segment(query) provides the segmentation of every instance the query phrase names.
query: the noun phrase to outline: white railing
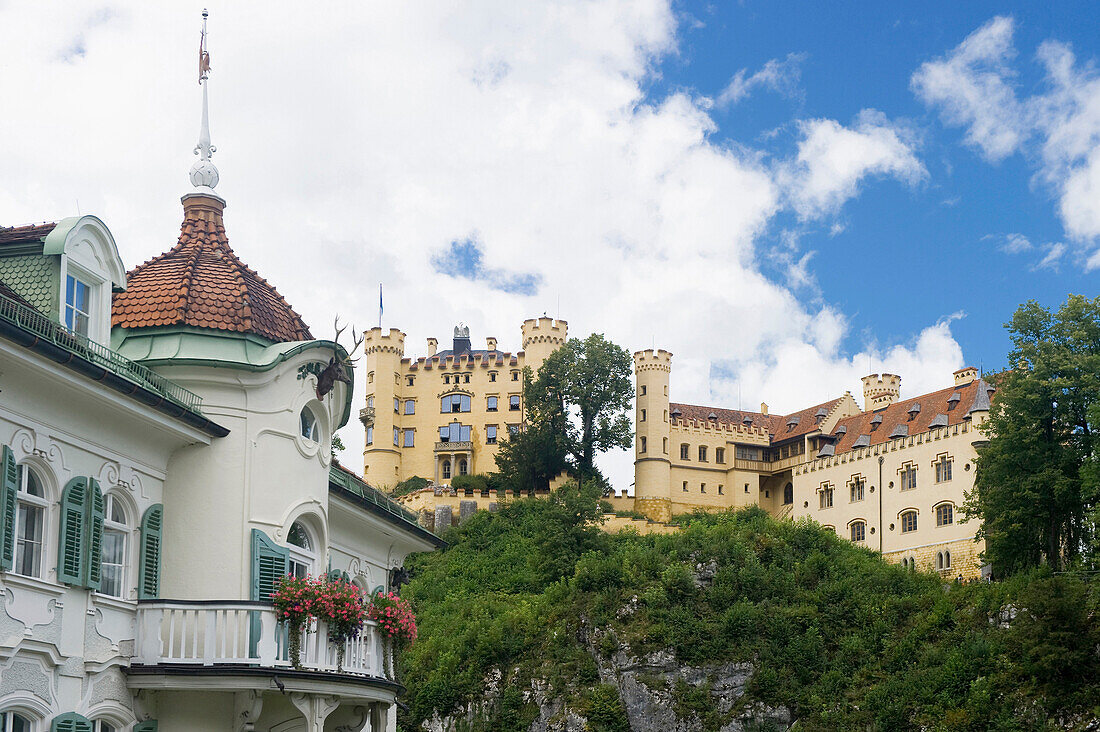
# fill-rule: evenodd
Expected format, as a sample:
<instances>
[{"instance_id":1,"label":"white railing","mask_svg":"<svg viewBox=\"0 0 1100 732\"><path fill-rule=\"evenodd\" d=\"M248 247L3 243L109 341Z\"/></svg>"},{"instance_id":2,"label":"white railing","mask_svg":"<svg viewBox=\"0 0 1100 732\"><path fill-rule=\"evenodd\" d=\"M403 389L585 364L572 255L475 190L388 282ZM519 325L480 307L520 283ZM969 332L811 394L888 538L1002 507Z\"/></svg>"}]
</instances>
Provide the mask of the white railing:
<instances>
[{"instance_id":1,"label":"white railing","mask_svg":"<svg viewBox=\"0 0 1100 732\"><path fill-rule=\"evenodd\" d=\"M183 601L160 600L139 603L137 622L137 645L132 664L213 666L238 665L278 668L290 668L287 627L277 622L273 607L267 603L242 601ZM360 635L345 642L343 661L338 665L337 648L329 642L327 623L313 620L301 634L301 669L386 678L390 676L384 661L387 651L373 622L365 623Z\"/></svg>"}]
</instances>

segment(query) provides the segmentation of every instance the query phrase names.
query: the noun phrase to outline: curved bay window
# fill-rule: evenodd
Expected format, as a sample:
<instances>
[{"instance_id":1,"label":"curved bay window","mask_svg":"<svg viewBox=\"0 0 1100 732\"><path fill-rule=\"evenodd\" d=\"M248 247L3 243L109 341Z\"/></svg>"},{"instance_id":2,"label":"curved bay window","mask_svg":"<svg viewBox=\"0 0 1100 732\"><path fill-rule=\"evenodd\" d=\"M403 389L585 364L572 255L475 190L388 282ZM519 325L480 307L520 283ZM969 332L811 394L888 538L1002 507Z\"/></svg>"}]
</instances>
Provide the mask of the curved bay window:
<instances>
[{"instance_id":1,"label":"curved bay window","mask_svg":"<svg viewBox=\"0 0 1100 732\"><path fill-rule=\"evenodd\" d=\"M116 496L109 494L105 497L105 514L101 563L101 582L99 593L120 598L124 597L126 582L127 557L129 528L125 510Z\"/></svg>"},{"instance_id":2,"label":"curved bay window","mask_svg":"<svg viewBox=\"0 0 1100 732\"><path fill-rule=\"evenodd\" d=\"M44 562L44 547L43 540L49 507L42 482L32 469L25 465L19 465L18 470L18 492L17 497L16 540L13 569L18 574L31 577L42 577Z\"/></svg>"}]
</instances>

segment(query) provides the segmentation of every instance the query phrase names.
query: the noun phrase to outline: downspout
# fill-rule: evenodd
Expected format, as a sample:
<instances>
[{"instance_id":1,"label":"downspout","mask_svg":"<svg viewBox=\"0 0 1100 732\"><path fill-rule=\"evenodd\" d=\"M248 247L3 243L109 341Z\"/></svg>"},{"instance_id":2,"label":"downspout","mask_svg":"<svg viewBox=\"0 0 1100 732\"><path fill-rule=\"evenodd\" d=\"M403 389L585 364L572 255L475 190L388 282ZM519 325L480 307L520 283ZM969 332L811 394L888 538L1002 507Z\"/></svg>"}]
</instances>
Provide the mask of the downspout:
<instances>
[{"instance_id":1,"label":"downspout","mask_svg":"<svg viewBox=\"0 0 1100 732\"><path fill-rule=\"evenodd\" d=\"M883 552L883 494L884 490L883 483L883 469L884 457L880 455L878 459L879 471L879 497L878 502L879 516L878 518L879 548L880 556Z\"/></svg>"}]
</instances>

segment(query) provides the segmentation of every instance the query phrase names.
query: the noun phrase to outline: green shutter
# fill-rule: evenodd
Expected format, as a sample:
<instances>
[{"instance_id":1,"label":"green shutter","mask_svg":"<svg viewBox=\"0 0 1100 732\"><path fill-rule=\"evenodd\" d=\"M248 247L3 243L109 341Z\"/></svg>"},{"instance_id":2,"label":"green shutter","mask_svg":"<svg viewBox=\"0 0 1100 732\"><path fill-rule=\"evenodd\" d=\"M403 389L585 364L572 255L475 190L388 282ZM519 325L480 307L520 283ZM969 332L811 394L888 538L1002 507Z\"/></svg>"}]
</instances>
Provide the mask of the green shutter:
<instances>
[{"instance_id":1,"label":"green shutter","mask_svg":"<svg viewBox=\"0 0 1100 732\"><path fill-rule=\"evenodd\" d=\"M50 732L93 732L93 723L81 715L74 713L67 713L57 716L51 721Z\"/></svg>"},{"instance_id":2,"label":"green shutter","mask_svg":"<svg viewBox=\"0 0 1100 732\"><path fill-rule=\"evenodd\" d=\"M12 570L14 562L18 483L18 470L14 455L9 447L5 445L2 448L2 471L0 475L2 482L0 489L0 570Z\"/></svg>"},{"instance_id":3,"label":"green shutter","mask_svg":"<svg viewBox=\"0 0 1100 732\"><path fill-rule=\"evenodd\" d=\"M141 524L141 540L139 578L138 585L139 599L155 599L159 597L159 579L163 509L162 504L155 504L145 511Z\"/></svg>"},{"instance_id":4,"label":"green shutter","mask_svg":"<svg viewBox=\"0 0 1100 732\"><path fill-rule=\"evenodd\" d=\"M288 574L289 568L289 550L276 544L265 534L260 530L252 529L252 579L251 600L269 600L280 579Z\"/></svg>"},{"instance_id":5,"label":"green shutter","mask_svg":"<svg viewBox=\"0 0 1100 732\"><path fill-rule=\"evenodd\" d=\"M58 582L81 585L84 577L84 563L83 540L85 520L85 502L88 491L88 479L84 477L77 477L68 482L62 493L61 504L61 517L59 535Z\"/></svg>"},{"instance_id":6,"label":"green shutter","mask_svg":"<svg viewBox=\"0 0 1100 732\"><path fill-rule=\"evenodd\" d=\"M100 589L101 569L101 561L105 512L105 502L97 481L93 478L89 478L89 490L86 499L86 541L87 555L85 563L85 577L84 586L93 590Z\"/></svg>"},{"instance_id":7,"label":"green shutter","mask_svg":"<svg viewBox=\"0 0 1100 732\"><path fill-rule=\"evenodd\" d=\"M134 726L132 732L158 732L158 724L157 720L150 719L139 723Z\"/></svg>"}]
</instances>

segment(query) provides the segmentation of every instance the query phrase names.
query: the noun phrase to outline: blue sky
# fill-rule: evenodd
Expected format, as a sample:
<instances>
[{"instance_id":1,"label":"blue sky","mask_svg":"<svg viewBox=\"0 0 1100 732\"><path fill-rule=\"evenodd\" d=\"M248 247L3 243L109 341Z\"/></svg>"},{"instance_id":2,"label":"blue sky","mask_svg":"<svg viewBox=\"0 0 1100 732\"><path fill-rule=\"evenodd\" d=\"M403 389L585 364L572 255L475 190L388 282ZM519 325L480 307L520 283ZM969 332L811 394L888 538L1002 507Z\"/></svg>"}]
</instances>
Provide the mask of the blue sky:
<instances>
[{"instance_id":1,"label":"blue sky","mask_svg":"<svg viewBox=\"0 0 1100 732\"><path fill-rule=\"evenodd\" d=\"M1023 152L992 163L964 142L962 128L943 124L937 109L920 102L910 83L921 63L941 58L996 15L1015 19L1015 84L1021 95L1043 93L1046 74L1034 54L1041 43L1051 39L1070 44L1081 62L1094 63L1100 54L1100 4L1093 2L1021 3L957 2L899 3L747 1L737 3L677 2L682 34L679 52L663 60L648 92L661 97L681 88L716 98L741 68L756 73L770 61L796 56L797 78L785 89L756 87L742 101L716 109L714 138L733 144L747 144L780 157L795 149L793 119L828 117L845 123L868 106L910 125L919 137L918 154L930 175L915 187L888 180L866 188L834 217L802 226L791 213L778 214L761 241L776 246L796 230L801 251L813 251L814 286L798 291L833 303L859 325L845 336L846 346L855 349L868 334L884 342L903 340L930 322L957 312L966 314L951 326L968 362L1002 366L1010 343L1002 325L1020 303L1030 298L1055 308L1069 292L1096 296L1097 271L1087 272L1067 256L1055 266L1037 267L1044 257L1040 245L1068 240L1057 212L1057 192L1035 179L1035 166ZM1003 251L1008 234L1025 236L1034 248L1014 254ZM784 273L768 266L770 276L781 279Z\"/></svg>"}]
</instances>

